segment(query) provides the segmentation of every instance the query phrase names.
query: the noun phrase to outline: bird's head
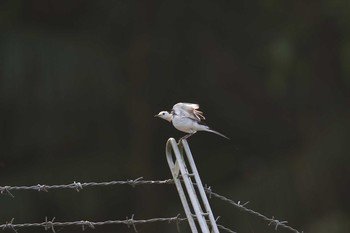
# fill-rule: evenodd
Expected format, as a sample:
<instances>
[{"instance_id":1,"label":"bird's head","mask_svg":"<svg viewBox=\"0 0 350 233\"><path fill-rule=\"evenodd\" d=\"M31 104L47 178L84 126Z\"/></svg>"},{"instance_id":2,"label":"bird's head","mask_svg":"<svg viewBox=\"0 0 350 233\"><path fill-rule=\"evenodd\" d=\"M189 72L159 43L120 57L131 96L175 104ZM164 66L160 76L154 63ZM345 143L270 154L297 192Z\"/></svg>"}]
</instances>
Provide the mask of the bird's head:
<instances>
[{"instance_id":1,"label":"bird's head","mask_svg":"<svg viewBox=\"0 0 350 233\"><path fill-rule=\"evenodd\" d=\"M160 113L154 116L155 117L159 117L170 122L171 121L173 116L169 112L165 111L161 111Z\"/></svg>"}]
</instances>

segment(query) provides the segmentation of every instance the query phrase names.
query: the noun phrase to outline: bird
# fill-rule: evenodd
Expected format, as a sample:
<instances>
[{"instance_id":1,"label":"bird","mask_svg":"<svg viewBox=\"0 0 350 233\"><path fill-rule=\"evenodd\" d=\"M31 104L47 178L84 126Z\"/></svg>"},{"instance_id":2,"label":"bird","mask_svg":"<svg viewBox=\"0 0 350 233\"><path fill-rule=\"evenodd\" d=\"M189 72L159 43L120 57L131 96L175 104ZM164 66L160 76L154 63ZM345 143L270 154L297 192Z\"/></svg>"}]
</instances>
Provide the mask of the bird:
<instances>
[{"instance_id":1,"label":"bird","mask_svg":"<svg viewBox=\"0 0 350 233\"><path fill-rule=\"evenodd\" d=\"M230 139L222 134L212 129L203 122L205 118L202 111L199 110L199 105L192 103L176 103L170 112L166 111L162 111L153 117L158 117L162 119L166 120L172 123L175 128L180 131L187 133L184 137L180 138L180 140L184 140L188 138L194 134L198 131L204 131L213 133L225 138Z\"/></svg>"}]
</instances>

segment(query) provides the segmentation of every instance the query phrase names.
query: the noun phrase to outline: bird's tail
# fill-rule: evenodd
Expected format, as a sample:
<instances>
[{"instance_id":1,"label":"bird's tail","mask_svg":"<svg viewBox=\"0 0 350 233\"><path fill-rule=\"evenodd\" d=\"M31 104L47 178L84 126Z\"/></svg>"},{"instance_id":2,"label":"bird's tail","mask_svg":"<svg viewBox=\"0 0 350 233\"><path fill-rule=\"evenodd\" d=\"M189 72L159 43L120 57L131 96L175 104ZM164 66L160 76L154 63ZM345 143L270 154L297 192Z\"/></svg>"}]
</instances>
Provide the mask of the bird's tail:
<instances>
[{"instance_id":1,"label":"bird's tail","mask_svg":"<svg viewBox=\"0 0 350 233\"><path fill-rule=\"evenodd\" d=\"M228 137L216 131L209 128L206 130L206 131L214 133L229 140L230 140Z\"/></svg>"}]
</instances>

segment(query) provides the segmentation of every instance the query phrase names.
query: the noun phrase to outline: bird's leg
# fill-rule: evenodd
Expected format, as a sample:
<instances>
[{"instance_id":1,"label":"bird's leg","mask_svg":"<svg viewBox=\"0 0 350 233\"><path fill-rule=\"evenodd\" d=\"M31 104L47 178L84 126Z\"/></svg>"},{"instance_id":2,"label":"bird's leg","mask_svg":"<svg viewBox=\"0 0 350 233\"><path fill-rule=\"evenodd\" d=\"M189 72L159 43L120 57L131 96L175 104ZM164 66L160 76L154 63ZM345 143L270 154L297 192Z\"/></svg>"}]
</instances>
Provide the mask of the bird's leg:
<instances>
[{"instance_id":1,"label":"bird's leg","mask_svg":"<svg viewBox=\"0 0 350 233\"><path fill-rule=\"evenodd\" d=\"M194 134L195 133L190 133L180 138L179 141L184 140L185 140Z\"/></svg>"}]
</instances>

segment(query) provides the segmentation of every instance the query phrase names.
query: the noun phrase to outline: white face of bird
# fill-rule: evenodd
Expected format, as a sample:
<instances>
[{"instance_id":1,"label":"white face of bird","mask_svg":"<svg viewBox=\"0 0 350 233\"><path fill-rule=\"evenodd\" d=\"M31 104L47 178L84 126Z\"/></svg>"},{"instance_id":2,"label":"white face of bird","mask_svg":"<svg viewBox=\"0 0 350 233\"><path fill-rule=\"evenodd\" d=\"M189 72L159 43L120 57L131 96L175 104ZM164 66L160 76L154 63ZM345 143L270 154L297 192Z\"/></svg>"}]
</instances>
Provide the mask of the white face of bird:
<instances>
[{"instance_id":1,"label":"white face of bird","mask_svg":"<svg viewBox=\"0 0 350 233\"><path fill-rule=\"evenodd\" d=\"M159 117L170 122L172 120L172 116L169 112L165 111L161 111L158 115L155 115L155 117Z\"/></svg>"}]
</instances>

